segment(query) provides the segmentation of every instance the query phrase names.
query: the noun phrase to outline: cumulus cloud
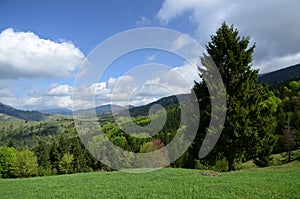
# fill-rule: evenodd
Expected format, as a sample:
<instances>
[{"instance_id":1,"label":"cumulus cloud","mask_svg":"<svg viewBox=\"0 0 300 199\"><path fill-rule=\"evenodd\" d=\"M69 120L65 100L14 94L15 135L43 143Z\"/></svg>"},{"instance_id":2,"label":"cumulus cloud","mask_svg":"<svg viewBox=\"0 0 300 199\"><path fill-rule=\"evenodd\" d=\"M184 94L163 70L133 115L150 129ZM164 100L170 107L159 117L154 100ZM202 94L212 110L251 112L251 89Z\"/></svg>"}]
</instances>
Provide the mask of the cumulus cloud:
<instances>
[{"instance_id":1,"label":"cumulus cloud","mask_svg":"<svg viewBox=\"0 0 300 199\"><path fill-rule=\"evenodd\" d=\"M50 89L47 93L47 95L56 96L62 96L71 95L73 90L73 88L69 85L65 84L61 85L59 85L55 84L57 85L52 85Z\"/></svg>"},{"instance_id":2,"label":"cumulus cloud","mask_svg":"<svg viewBox=\"0 0 300 199\"><path fill-rule=\"evenodd\" d=\"M199 80L198 72L191 64L187 63L177 67L164 67L160 65L151 69L151 67L142 67L121 76L114 78L112 77L105 81L90 83L79 88L77 88L77 99L75 103L75 110L79 109L90 108L111 103L123 106L127 105L140 106L157 100L162 97L177 94L188 93L192 87L194 80ZM72 109L73 103L73 86L65 83L55 83L47 86L47 84L41 85L35 84L34 82L39 82L39 79L33 80L32 86L26 84L15 87L13 83L17 81L14 79L0 81L0 102L22 109L33 109L37 110L55 108L65 108ZM196 66L196 61L192 64Z\"/></svg>"},{"instance_id":3,"label":"cumulus cloud","mask_svg":"<svg viewBox=\"0 0 300 199\"><path fill-rule=\"evenodd\" d=\"M62 42L56 42L49 40L43 39L32 32L18 32L10 28L0 32L0 77L9 79L43 77L49 78L66 77L70 76L77 68L85 56L73 43L64 41Z\"/></svg>"},{"instance_id":4,"label":"cumulus cloud","mask_svg":"<svg viewBox=\"0 0 300 199\"><path fill-rule=\"evenodd\" d=\"M196 64L187 63L182 66L178 67L175 67L163 73L153 77L153 79L147 80L143 86L143 94L146 95L152 94L151 95L165 96L185 93L189 93L194 83L194 81L200 81L200 78L197 69L195 68Z\"/></svg>"},{"instance_id":5,"label":"cumulus cloud","mask_svg":"<svg viewBox=\"0 0 300 199\"><path fill-rule=\"evenodd\" d=\"M199 53L204 52L206 52L205 51L202 46L198 45L196 45L197 43L195 40L195 44L190 38L188 35L181 35L175 39L174 40L170 45L170 49L180 54L181 55L185 56L186 59L190 61L192 61L195 59L199 59Z\"/></svg>"},{"instance_id":6,"label":"cumulus cloud","mask_svg":"<svg viewBox=\"0 0 300 199\"><path fill-rule=\"evenodd\" d=\"M260 62L257 66L255 62L254 64L254 68L260 69L260 72L263 73L269 72L270 70L275 69L273 68L279 69L291 66L297 64L295 63L300 63L300 52L298 53L289 55L280 57L275 57L271 59L269 59L265 61Z\"/></svg>"},{"instance_id":7,"label":"cumulus cloud","mask_svg":"<svg viewBox=\"0 0 300 199\"><path fill-rule=\"evenodd\" d=\"M191 64L187 63L184 65L159 72L155 71L146 78L140 81L138 74L134 75L125 75L115 78L110 78L106 81L91 84L81 88L77 88L77 91L74 109L79 109L90 108L97 106L108 104L114 104L124 106L129 105L140 106L160 99L161 97L185 93L189 93L194 83L194 80L199 81L198 71ZM25 109L36 109L65 108L72 109L73 100L72 96L74 88L70 85L66 84L52 84L47 88L31 87L33 88L22 91L24 92L22 97L16 95L13 90L6 88L0 89L0 102L11 105L18 108Z\"/></svg>"},{"instance_id":8,"label":"cumulus cloud","mask_svg":"<svg viewBox=\"0 0 300 199\"><path fill-rule=\"evenodd\" d=\"M173 43L171 45L171 49L175 51L184 48L182 47L186 47L189 43L190 44L189 40L186 36L182 35L178 37L173 41Z\"/></svg>"},{"instance_id":9,"label":"cumulus cloud","mask_svg":"<svg viewBox=\"0 0 300 199\"><path fill-rule=\"evenodd\" d=\"M256 64L261 66L264 72L275 70L279 67L284 67L290 65L291 58L285 59L300 52L300 42L299 38L300 26L298 20L300 16L300 2L297 0L284 1L280 0L267 0L263 1L257 0L250 1L220 0L165 0L161 9L157 12L157 17L162 24L166 24L175 19L186 14L190 15L189 18L191 22L197 26L195 33L203 46L210 40L210 35L215 34L216 29L225 21L229 24L235 24L240 31L242 35L250 36L253 42L257 42L257 46L255 50L254 57ZM275 64L268 67L262 64L272 62L272 60L281 60L281 65ZM300 59L297 58L293 64L299 63Z\"/></svg>"},{"instance_id":10,"label":"cumulus cloud","mask_svg":"<svg viewBox=\"0 0 300 199\"><path fill-rule=\"evenodd\" d=\"M189 93L194 83L194 80L198 81L200 80L197 69L195 67L196 64L187 63L182 66L171 68L167 70L163 70L158 73L157 71L148 72L147 78L140 78L138 73L127 74L116 78L109 78L106 82L93 83L85 87L75 89L75 98L74 109L89 108L110 103L123 106L128 105L140 106L157 100L162 97L167 96L185 93Z\"/></svg>"},{"instance_id":11,"label":"cumulus cloud","mask_svg":"<svg viewBox=\"0 0 300 199\"><path fill-rule=\"evenodd\" d=\"M39 109L58 108L69 108L69 110L72 106L72 100L71 96L42 96L38 97L35 97L25 98L22 103L22 108L34 109L38 110Z\"/></svg>"}]
</instances>

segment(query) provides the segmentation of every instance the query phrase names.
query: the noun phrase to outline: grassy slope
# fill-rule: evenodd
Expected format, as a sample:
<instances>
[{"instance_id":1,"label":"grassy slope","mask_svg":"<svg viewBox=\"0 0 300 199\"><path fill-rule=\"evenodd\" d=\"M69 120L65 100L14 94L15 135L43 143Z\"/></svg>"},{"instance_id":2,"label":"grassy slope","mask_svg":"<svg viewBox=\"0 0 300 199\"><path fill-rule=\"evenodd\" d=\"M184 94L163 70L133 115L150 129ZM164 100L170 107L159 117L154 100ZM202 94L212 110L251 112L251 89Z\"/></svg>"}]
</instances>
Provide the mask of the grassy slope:
<instances>
[{"instance_id":1,"label":"grassy slope","mask_svg":"<svg viewBox=\"0 0 300 199\"><path fill-rule=\"evenodd\" d=\"M119 172L112 172L108 173L104 172L42 177L23 179L0 179L0 198L300 198L300 162L296 161L286 165L261 169L251 169L228 173L224 173L219 177L212 177L199 175L197 170L173 169L164 169L150 173L138 174Z\"/></svg>"}]
</instances>

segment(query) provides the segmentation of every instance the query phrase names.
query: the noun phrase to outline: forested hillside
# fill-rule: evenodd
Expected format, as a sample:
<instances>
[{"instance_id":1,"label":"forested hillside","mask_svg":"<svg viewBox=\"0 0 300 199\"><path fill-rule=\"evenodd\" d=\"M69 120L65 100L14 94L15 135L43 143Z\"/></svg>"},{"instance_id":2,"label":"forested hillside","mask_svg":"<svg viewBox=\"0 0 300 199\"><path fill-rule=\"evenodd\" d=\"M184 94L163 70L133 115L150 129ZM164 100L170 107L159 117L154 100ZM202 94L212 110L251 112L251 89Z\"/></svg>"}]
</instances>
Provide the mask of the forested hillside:
<instances>
[{"instance_id":1,"label":"forested hillside","mask_svg":"<svg viewBox=\"0 0 300 199\"><path fill-rule=\"evenodd\" d=\"M41 113L37 111L27 111L19 110L7 105L0 103L0 113L15 117L21 119L29 121L39 121L43 120L46 115Z\"/></svg>"},{"instance_id":2,"label":"forested hillside","mask_svg":"<svg viewBox=\"0 0 300 199\"><path fill-rule=\"evenodd\" d=\"M201 77L208 79L214 77L210 70L213 66L209 60L213 59L222 78L226 91L225 95L226 107L217 102L217 111L214 111L211 103L214 99L220 102L219 85L204 81L196 82L191 89L195 92L197 98L193 101L189 94L166 97L152 103L139 107L129 107L130 116L124 114L124 107L113 105L105 105L96 108L98 126L90 130L89 126L92 119L88 113L94 109L78 110L78 114L87 114L79 130L86 129L84 134L80 133L72 117L54 116L50 119L44 120L45 115L35 111L21 111L0 103L0 113L5 114L0 117L0 173L3 178L16 177L24 177L73 173L104 170L109 171L114 169L98 161L103 158L112 165L122 163L127 168L137 166L136 155L126 156L123 152L116 156L110 156L114 152L110 147L109 142L118 147L119 151L123 150L136 153L145 153L160 150L164 152L157 160L165 161L172 158L179 146L184 145L184 140L189 138L194 126L198 127L191 143L179 158L167 166L187 168L215 169L219 171L235 171L238 163L252 161L256 166L265 167L274 164L272 155L277 152L282 154L279 164L290 162L294 160L292 151L300 148L300 83L296 81L289 81L269 86L258 81L258 71L251 68L252 56L255 46L250 46L250 40L246 37L240 37L238 30L224 23L207 45L208 56L204 56L201 60L204 67L199 69ZM216 143L211 149L207 156L199 158L200 147L207 142L206 135L214 135L217 128L222 128L222 134L215 139ZM156 110L149 117L149 108L156 104L163 106L167 114L166 121L158 133L148 124L152 123L159 124L163 119L160 109ZM195 103L199 106L199 110L192 108L189 114L183 115L186 123L181 125L183 108ZM164 147L173 142L173 138L179 134L181 138L170 151L166 151ZM211 120L220 121L224 118L224 125L220 124L210 127ZM111 111L112 107L118 114L118 121L114 120ZM140 130L133 128L131 121L144 128ZM222 118L217 114L222 111L226 111L226 117ZM98 159L90 154L96 153L102 157ZM210 89L217 89L215 93ZM153 162L157 159L148 160Z\"/></svg>"},{"instance_id":3,"label":"forested hillside","mask_svg":"<svg viewBox=\"0 0 300 199\"><path fill-rule=\"evenodd\" d=\"M287 83L294 80L300 80L300 64L298 64L278 70L272 72L259 75L259 82L265 83L271 86L272 86L275 84L283 83Z\"/></svg>"}]
</instances>

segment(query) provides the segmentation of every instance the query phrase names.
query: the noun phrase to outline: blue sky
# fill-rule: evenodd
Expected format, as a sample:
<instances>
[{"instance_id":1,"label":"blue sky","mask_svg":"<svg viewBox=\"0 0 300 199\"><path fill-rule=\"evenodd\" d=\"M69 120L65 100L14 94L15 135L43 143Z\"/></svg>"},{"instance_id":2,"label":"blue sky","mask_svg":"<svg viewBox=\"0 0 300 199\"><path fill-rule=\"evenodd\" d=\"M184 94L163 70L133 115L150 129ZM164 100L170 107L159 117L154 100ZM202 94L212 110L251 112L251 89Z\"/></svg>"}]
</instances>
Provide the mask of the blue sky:
<instances>
[{"instance_id":1,"label":"blue sky","mask_svg":"<svg viewBox=\"0 0 300 199\"><path fill-rule=\"evenodd\" d=\"M0 3L1 18L0 25L1 30L12 27L16 30L21 31L31 31L42 38L46 38L55 41L61 39L70 40L86 55L97 45L102 41L113 35L126 30L138 27L142 21L141 17L146 17L149 21L160 8L162 1L154 1L148 2L135 0L129 1L112 0L110 1L98 1L94 0L82 1L76 0L72 1L68 0L54 0L52 1L40 0L20 1L14 0L2 0ZM155 19L145 23L145 25L156 26L160 24Z\"/></svg>"},{"instance_id":2,"label":"blue sky","mask_svg":"<svg viewBox=\"0 0 300 199\"><path fill-rule=\"evenodd\" d=\"M257 46L254 55L253 68L257 68L263 73L300 63L300 43L299 34L300 30L299 19L300 2L296 0L283 1L279 0L255 0L250 2L231 0L224 1L220 0L161 0L151 1L129 0L95 1L63 0L59 1L33 0L24 1L10 0L0 0L0 102L24 109L72 108L72 92L75 77L81 63L97 45L114 35L135 28L150 27L160 27L172 29L186 34L204 46L209 40L211 34L225 21L230 24L234 23L242 35L250 36L252 42L256 42ZM191 82L198 77L195 71L190 68L185 61L178 57L169 53L151 49L130 53L115 61L97 83L88 86L87 90L97 88L101 99L97 105L110 103L112 91L117 81L119 85L127 85L119 88L122 92L126 93L135 88L135 78L127 73L138 65L153 63L158 63L168 65L169 69L164 68L160 75L164 78L164 82L170 82L174 81L173 71L177 71ZM135 105L140 105L173 93L162 90L154 95L145 93L131 100L117 99L114 103L121 105L128 103ZM159 69L153 66L153 73L146 77L144 83L154 82L158 85L163 83L162 78L154 77ZM177 87L173 94L188 92L189 87L175 83ZM82 107L89 107L93 105L83 101ZM161 90L154 86L155 91Z\"/></svg>"}]
</instances>

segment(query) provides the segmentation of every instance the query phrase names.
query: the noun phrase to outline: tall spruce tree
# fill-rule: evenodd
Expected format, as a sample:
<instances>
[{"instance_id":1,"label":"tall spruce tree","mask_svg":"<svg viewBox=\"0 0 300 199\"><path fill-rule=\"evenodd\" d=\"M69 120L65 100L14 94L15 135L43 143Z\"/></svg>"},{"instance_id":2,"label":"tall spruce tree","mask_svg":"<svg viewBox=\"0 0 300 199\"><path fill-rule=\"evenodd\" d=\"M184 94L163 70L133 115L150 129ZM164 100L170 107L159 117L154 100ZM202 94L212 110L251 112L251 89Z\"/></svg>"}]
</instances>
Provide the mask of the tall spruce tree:
<instances>
[{"instance_id":1,"label":"tall spruce tree","mask_svg":"<svg viewBox=\"0 0 300 199\"><path fill-rule=\"evenodd\" d=\"M249 37L240 37L238 31L233 25L229 26L224 22L221 27L217 30L216 35L211 36L211 40L206 47L207 52L217 67L223 80L226 90L227 109L225 122L223 130L217 144L211 154L215 157L225 157L228 163L228 171L235 171L235 161L239 159L246 159L255 158L268 160L275 142L276 141L272 133L274 126L274 105L270 99L272 96L267 87L261 85L257 83L258 79L258 70L251 69L252 55L255 45L248 47L250 41ZM212 117L210 110L210 100L207 100L207 96L203 96L204 93L208 94L206 89L207 85L204 81L195 84L194 89L199 99L200 107L209 107L201 110L201 121L210 121L204 118ZM199 69L202 78L208 71L208 67ZM207 128L208 123L204 122L205 127L200 122L200 127L201 131ZM203 137L203 132L198 132L199 137ZM202 94L198 91L205 91Z\"/></svg>"},{"instance_id":2,"label":"tall spruce tree","mask_svg":"<svg viewBox=\"0 0 300 199\"><path fill-rule=\"evenodd\" d=\"M46 145L46 141L45 141L40 138L38 141L38 143L34 150L36 157L37 155L37 160L39 167L39 175L45 175L50 174L51 170L50 156L47 144Z\"/></svg>"}]
</instances>

